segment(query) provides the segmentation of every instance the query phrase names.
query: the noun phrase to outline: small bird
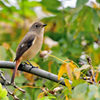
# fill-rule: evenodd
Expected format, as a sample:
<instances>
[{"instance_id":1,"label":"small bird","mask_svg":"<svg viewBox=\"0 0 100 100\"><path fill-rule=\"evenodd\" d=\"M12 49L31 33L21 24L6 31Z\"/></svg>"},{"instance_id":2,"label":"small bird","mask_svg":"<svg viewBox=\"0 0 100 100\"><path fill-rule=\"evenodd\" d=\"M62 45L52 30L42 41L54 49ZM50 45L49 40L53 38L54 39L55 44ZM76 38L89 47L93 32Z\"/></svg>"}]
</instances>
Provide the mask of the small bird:
<instances>
[{"instance_id":1,"label":"small bird","mask_svg":"<svg viewBox=\"0 0 100 100\"><path fill-rule=\"evenodd\" d=\"M11 82L12 84L14 81L15 75L20 64L24 61L26 61L33 58L34 57L35 57L40 50L42 46L43 42L44 27L48 24L45 24L41 22L36 22L34 23L33 23L29 30L29 31L24 37L19 44L16 51L16 57L14 61L15 61L15 66L12 77Z\"/></svg>"}]
</instances>

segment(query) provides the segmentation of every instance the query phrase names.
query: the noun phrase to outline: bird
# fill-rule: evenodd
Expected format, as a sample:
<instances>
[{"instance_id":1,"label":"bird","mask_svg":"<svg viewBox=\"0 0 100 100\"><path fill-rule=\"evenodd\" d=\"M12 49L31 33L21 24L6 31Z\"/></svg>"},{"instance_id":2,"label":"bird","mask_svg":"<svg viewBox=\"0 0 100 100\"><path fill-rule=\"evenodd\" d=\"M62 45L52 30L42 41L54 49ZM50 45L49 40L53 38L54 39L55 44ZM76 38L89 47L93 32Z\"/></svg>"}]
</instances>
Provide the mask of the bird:
<instances>
[{"instance_id":1,"label":"bird","mask_svg":"<svg viewBox=\"0 0 100 100\"><path fill-rule=\"evenodd\" d=\"M44 22L34 22L30 28L29 31L23 38L19 44L16 51L16 57L14 61L15 61L15 65L13 73L11 80L11 83L15 83L14 82L15 75L19 66L23 61L27 61L31 59L37 55L41 48L43 43L44 29L44 28L47 24L42 23Z\"/></svg>"}]
</instances>

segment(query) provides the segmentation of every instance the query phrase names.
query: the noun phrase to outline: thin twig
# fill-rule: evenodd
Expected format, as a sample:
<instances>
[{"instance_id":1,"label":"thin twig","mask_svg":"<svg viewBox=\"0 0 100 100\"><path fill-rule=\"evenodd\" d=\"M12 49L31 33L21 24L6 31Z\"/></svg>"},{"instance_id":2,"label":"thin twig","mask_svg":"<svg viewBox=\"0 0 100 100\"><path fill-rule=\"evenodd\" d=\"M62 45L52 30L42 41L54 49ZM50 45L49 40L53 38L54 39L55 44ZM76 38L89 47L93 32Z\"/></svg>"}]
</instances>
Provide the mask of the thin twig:
<instances>
[{"instance_id":1,"label":"thin twig","mask_svg":"<svg viewBox=\"0 0 100 100\"><path fill-rule=\"evenodd\" d=\"M92 77L92 81L95 83L96 83L94 74L94 70L91 63L92 63L92 61L90 57L88 55L87 59L89 66L90 64L91 70L90 68L89 72Z\"/></svg>"},{"instance_id":2,"label":"thin twig","mask_svg":"<svg viewBox=\"0 0 100 100\"><path fill-rule=\"evenodd\" d=\"M3 74L3 73L0 69L0 78L4 81L4 85L9 95L13 96L15 100L19 100L19 98L11 92L9 91L6 85L8 85L6 84L13 85L8 81L7 81ZM15 88L19 87L15 85L16 87ZM25 91L24 89L22 92Z\"/></svg>"},{"instance_id":3,"label":"thin twig","mask_svg":"<svg viewBox=\"0 0 100 100\"><path fill-rule=\"evenodd\" d=\"M4 85L11 85L15 88L16 88L20 91L24 93L25 93L25 90L24 90L20 88L14 83L12 84L8 81L6 79L2 73L3 73L0 69L0 76L3 81L4 81Z\"/></svg>"}]
</instances>

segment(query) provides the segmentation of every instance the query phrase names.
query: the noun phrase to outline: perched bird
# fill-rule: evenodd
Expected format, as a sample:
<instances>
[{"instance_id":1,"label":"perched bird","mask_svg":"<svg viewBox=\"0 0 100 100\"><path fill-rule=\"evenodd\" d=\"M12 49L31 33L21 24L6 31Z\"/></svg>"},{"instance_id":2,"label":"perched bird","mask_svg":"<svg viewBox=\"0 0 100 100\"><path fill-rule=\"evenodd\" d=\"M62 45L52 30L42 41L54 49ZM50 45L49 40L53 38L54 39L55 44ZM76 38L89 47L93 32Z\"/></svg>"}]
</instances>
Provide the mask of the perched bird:
<instances>
[{"instance_id":1,"label":"perched bird","mask_svg":"<svg viewBox=\"0 0 100 100\"><path fill-rule=\"evenodd\" d=\"M40 50L42 46L43 42L44 27L48 24L44 24L41 22L36 22L34 23L33 23L29 30L29 32L27 33L19 44L16 51L16 57L14 61L15 61L15 66L12 77L11 82L12 84L14 81L15 75L20 64L24 61L31 59L35 56L37 55L37 54Z\"/></svg>"}]
</instances>

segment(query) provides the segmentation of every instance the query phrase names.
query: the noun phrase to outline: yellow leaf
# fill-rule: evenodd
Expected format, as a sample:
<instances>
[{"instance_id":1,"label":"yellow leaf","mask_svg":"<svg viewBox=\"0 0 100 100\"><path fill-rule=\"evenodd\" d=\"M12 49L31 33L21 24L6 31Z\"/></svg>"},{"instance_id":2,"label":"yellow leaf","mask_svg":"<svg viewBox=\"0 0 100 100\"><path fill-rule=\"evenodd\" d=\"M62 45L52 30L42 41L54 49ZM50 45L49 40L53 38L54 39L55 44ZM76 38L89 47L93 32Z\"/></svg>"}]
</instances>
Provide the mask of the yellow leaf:
<instances>
[{"instance_id":1,"label":"yellow leaf","mask_svg":"<svg viewBox=\"0 0 100 100\"><path fill-rule=\"evenodd\" d=\"M41 68L40 67L37 63L33 62L35 61L30 61L31 64L35 67Z\"/></svg>"},{"instance_id":2,"label":"yellow leaf","mask_svg":"<svg viewBox=\"0 0 100 100\"><path fill-rule=\"evenodd\" d=\"M61 76L65 73L67 72L66 65L66 63L63 63L61 66L61 67L58 74L58 80L60 80Z\"/></svg>"},{"instance_id":3,"label":"yellow leaf","mask_svg":"<svg viewBox=\"0 0 100 100\"><path fill-rule=\"evenodd\" d=\"M59 80L61 76L62 76L65 72L71 80L73 80L73 76L72 72L73 72L75 68L77 68L75 64L72 63L74 62L70 62L68 63L63 63L59 71L58 76L58 80Z\"/></svg>"},{"instance_id":4,"label":"yellow leaf","mask_svg":"<svg viewBox=\"0 0 100 100\"><path fill-rule=\"evenodd\" d=\"M44 92L43 92L38 95L38 99L40 99L44 96Z\"/></svg>"},{"instance_id":5,"label":"yellow leaf","mask_svg":"<svg viewBox=\"0 0 100 100\"><path fill-rule=\"evenodd\" d=\"M68 100L68 96L66 94L65 98L66 96L66 100Z\"/></svg>"},{"instance_id":6,"label":"yellow leaf","mask_svg":"<svg viewBox=\"0 0 100 100\"><path fill-rule=\"evenodd\" d=\"M77 67L72 61L69 63L72 70L73 72L76 67L77 69Z\"/></svg>"},{"instance_id":7,"label":"yellow leaf","mask_svg":"<svg viewBox=\"0 0 100 100\"><path fill-rule=\"evenodd\" d=\"M51 71L51 66L53 63L51 60L48 64L48 69L50 73Z\"/></svg>"},{"instance_id":8,"label":"yellow leaf","mask_svg":"<svg viewBox=\"0 0 100 100\"><path fill-rule=\"evenodd\" d=\"M76 70L78 69L76 67L74 70L74 73L76 77L76 79L79 79L80 75L80 70Z\"/></svg>"},{"instance_id":9,"label":"yellow leaf","mask_svg":"<svg viewBox=\"0 0 100 100\"><path fill-rule=\"evenodd\" d=\"M70 84L68 79L64 79L65 85L70 88L71 86L71 84Z\"/></svg>"},{"instance_id":10,"label":"yellow leaf","mask_svg":"<svg viewBox=\"0 0 100 100\"><path fill-rule=\"evenodd\" d=\"M71 93L72 93L71 90L71 84L70 84L68 79L64 79L65 84L68 88L70 92Z\"/></svg>"},{"instance_id":11,"label":"yellow leaf","mask_svg":"<svg viewBox=\"0 0 100 100\"><path fill-rule=\"evenodd\" d=\"M94 52L93 51L94 55L94 59L96 59L95 62L95 64L99 64L100 62L100 53Z\"/></svg>"},{"instance_id":12,"label":"yellow leaf","mask_svg":"<svg viewBox=\"0 0 100 100\"><path fill-rule=\"evenodd\" d=\"M88 48L87 51L91 53L92 51L93 53L93 49L92 48Z\"/></svg>"},{"instance_id":13,"label":"yellow leaf","mask_svg":"<svg viewBox=\"0 0 100 100\"><path fill-rule=\"evenodd\" d=\"M64 63L62 64L58 74L58 80L59 80L61 76L62 76L65 72L72 81L73 79L73 74L72 74L75 68L77 68L77 67L73 62L73 61L68 62L70 63Z\"/></svg>"},{"instance_id":14,"label":"yellow leaf","mask_svg":"<svg viewBox=\"0 0 100 100\"><path fill-rule=\"evenodd\" d=\"M97 71L96 74L95 79L97 83L97 81L99 75Z\"/></svg>"},{"instance_id":15,"label":"yellow leaf","mask_svg":"<svg viewBox=\"0 0 100 100\"><path fill-rule=\"evenodd\" d=\"M73 61L70 61L67 65L67 73L70 79L73 80L73 76L72 72L74 72L74 69L78 67L75 65Z\"/></svg>"},{"instance_id":16,"label":"yellow leaf","mask_svg":"<svg viewBox=\"0 0 100 100\"><path fill-rule=\"evenodd\" d=\"M34 80L33 76L35 75L28 73L24 72L24 75L27 80L31 82L27 83L30 85L33 85L34 81Z\"/></svg>"},{"instance_id":17,"label":"yellow leaf","mask_svg":"<svg viewBox=\"0 0 100 100\"><path fill-rule=\"evenodd\" d=\"M96 10L97 6L93 1L92 5L93 3L93 8L95 8Z\"/></svg>"}]
</instances>

